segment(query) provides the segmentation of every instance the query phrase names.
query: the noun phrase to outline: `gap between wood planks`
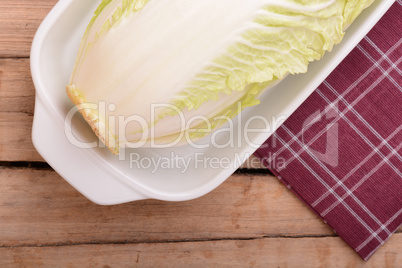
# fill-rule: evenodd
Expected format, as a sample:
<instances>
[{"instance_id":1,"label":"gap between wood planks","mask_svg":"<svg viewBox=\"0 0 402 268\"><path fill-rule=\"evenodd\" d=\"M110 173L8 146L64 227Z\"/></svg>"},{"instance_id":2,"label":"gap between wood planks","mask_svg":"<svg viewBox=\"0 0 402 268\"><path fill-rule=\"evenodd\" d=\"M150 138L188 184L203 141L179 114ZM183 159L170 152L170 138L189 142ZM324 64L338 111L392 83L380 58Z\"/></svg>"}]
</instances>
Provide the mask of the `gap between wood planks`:
<instances>
[{"instance_id":1,"label":"gap between wood planks","mask_svg":"<svg viewBox=\"0 0 402 268\"><path fill-rule=\"evenodd\" d=\"M106 241L100 241L82 242L64 243L42 244L25 244L9 246L0 246L0 248L24 248L33 247L31 248L40 247L61 247L66 246L89 245L125 245L148 244L161 244L184 243L207 242L232 241L249 241L267 239L279 239L277 238L286 239L305 239L312 238L316 239L318 238L339 237L335 234L331 235L326 235L292 235L288 236L280 235L270 235L255 237L250 237L246 238L242 237L236 238L218 238L200 239L172 240L150 241L112 241L114 242ZM394 233L399 233L398 231Z\"/></svg>"},{"instance_id":2,"label":"gap between wood planks","mask_svg":"<svg viewBox=\"0 0 402 268\"><path fill-rule=\"evenodd\" d=\"M28 168L38 170L53 170L51 166L48 163L44 162L35 162L15 161L0 161L0 169L2 168L15 169L21 169ZM234 174L249 175L269 175L274 176L270 170L266 169L258 168L254 169L244 168L240 168L234 172Z\"/></svg>"},{"instance_id":3,"label":"gap between wood planks","mask_svg":"<svg viewBox=\"0 0 402 268\"><path fill-rule=\"evenodd\" d=\"M37 170L53 170L49 164L45 162L34 162L14 161L0 161L0 170L1 168L14 169L20 169L29 168Z\"/></svg>"},{"instance_id":4,"label":"gap between wood planks","mask_svg":"<svg viewBox=\"0 0 402 268\"><path fill-rule=\"evenodd\" d=\"M0 60L15 59L15 60L22 59L30 59L30 56L6 56L0 55Z\"/></svg>"}]
</instances>

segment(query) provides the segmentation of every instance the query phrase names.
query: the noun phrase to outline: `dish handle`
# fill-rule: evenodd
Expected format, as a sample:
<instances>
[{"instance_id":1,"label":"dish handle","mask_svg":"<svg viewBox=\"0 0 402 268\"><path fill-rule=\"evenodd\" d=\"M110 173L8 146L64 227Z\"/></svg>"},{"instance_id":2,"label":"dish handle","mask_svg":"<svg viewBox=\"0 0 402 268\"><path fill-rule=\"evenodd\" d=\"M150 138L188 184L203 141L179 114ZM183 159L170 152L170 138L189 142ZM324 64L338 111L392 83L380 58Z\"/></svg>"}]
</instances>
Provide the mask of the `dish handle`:
<instances>
[{"instance_id":1,"label":"dish handle","mask_svg":"<svg viewBox=\"0 0 402 268\"><path fill-rule=\"evenodd\" d=\"M83 155L82 149L78 149L72 144L68 140L64 132L64 126L60 126L61 121L64 125L64 120L59 120L58 115L50 112L51 109L47 109L40 97L36 93L35 109L32 134L33 145L46 162L64 178L68 182L82 194L94 203L101 205L111 205L146 199L148 199L148 197L136 191L130 187L115 179L113 175L96 166L93 161Z\"/></svg>"}]
</instances>

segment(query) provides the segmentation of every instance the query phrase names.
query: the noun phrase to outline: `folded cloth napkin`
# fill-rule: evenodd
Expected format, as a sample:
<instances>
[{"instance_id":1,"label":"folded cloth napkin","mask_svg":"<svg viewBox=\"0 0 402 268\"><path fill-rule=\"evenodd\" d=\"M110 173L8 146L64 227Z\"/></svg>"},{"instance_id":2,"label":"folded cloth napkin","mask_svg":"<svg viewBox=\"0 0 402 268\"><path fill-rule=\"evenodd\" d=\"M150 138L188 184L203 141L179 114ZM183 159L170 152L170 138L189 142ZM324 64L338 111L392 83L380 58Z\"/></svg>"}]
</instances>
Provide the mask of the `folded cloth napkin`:
<instances>
[{"instance_id":1,"label":"folded cloth napkin","mask_svg":"<svg viewBox=\"0 0 402 268\"><path fill-rule=\"evenodd\" d=\"M402 63L402 48L401 44L402 22L401 17L402 11L401 2L397 1L375 27L306 101L266 142L256 153L265 165L328 224L366 261L402 224Z\"/></svg>"}]
</instances>

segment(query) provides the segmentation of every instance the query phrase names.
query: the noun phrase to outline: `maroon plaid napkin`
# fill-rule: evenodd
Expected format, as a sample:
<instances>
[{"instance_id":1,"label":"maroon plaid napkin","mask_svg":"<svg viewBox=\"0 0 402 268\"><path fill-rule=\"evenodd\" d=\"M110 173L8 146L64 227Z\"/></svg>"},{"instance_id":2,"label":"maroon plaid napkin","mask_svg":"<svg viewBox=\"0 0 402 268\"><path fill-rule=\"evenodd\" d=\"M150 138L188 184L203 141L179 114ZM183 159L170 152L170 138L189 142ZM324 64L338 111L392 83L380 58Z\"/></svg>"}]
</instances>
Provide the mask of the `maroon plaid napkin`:
<instances>
[{"instance_id":1,"label":"maroon plaid napkin","mask_svg":"<svg viewBox=\"0 0 402 268\"><path fill-rule=\"evenodd\" d=\"M256 153L266 166L326 222L366 261L402 224L402 73L401 69L402 53L401 41L402 23L401 19L402 9L400 1L397 1L375 27L308 99L276 132Z\"/></svg>"}]
</instances>

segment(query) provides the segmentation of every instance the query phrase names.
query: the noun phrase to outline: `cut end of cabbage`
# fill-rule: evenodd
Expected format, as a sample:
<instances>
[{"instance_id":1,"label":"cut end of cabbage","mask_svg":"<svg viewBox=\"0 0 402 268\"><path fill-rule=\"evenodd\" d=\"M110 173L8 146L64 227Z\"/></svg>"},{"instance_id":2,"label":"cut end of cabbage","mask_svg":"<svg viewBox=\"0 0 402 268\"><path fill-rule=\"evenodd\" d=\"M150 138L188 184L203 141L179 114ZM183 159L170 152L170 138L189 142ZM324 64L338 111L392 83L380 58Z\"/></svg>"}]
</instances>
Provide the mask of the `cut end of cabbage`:
<instances>
[{"instance_id":1,"label":"cut end of cabbage","mask_svg":"<svg viewBox=\"0 0 402 268\"><path fill-rule=\"evenodd\" d=\"M97 136L106 146L114 155L119 155L119 150L118 141L117 137L112 134L106 127L104 120L100 119L98 110L93 108L89 106L89 104L80 93L76 90L75 86L67 86L66 89L67 94L70 99L76 106L78 110L83 117L90 126L93 131Z\"/></svg>"},{"instance_id":2,"label":"cut end of cabbage","mask_svg":"<svg viewBox=\"0 0 402 268\"><path fill-rule=\"evenodd\" d=\"M201 1L177 0L102 0L84 35L67 91L68 95L74 104L81 107L80 112L96 134L114 154L119 154L119 148L132 143L141 143L149 147L150 140L168 144L176 139L180 145L186 142L182 134L195 140L210 134L212 130L224 124L225 120L214 120L219 117L234 118L243 108L259 104L258 98L265 89L282 80L286 75L306 72L309 63L320 58L342 40L345 30L353 21L374 0L288 0L284 1L264 0L205 0ZM141 118L141 124L128 124L123 132L110 126L109 117L135 117ZM101 103L114 104L117 108L100 117L100 112L87 103ZM191 119L202 116L211 122L205 123ZM165 105L164 109L150 110L154 105ZM183 126L180 121L184 119L193 123ZM150 131L155 135L143 135Z\"/></svg>"}]
</instances>

